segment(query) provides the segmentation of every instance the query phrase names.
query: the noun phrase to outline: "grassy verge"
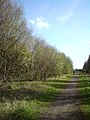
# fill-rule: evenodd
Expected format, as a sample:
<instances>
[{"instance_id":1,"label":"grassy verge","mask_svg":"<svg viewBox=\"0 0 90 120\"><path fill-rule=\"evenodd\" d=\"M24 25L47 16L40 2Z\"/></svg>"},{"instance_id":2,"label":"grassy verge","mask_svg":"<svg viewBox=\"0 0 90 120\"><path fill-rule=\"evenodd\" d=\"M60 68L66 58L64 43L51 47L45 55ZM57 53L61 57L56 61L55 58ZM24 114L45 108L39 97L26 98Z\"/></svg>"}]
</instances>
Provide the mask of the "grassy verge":
<instances>
[{"instance_id":1,"label":"grassy verge","mask_svg":"<svg viewBox=\"0 0 90 120\"><path fill-rule=\"evenodd\" d=\"M67 83L67 82L69 78L64 77L62 78L50 79L47 81L41 82L43 81L37 81L27 82L29 81L23 82L15 82L9 83L5 86L6 85L1 85L0 92L0 120L36 120L38 119L40 114L44 112L45 112L46 108L53 99L57 96L61 89L63 89Z\"/></svg>"},{"instance_id":2,"label":"grassy verge","mask_svg":"<svg viewBox=\"0 0 90 120\"><path fill-rule=\"evenodd\" d=\"M78 86L80 97L81 95L80 100L80 101L81 105L80 103L80 108L85 117L85 120L90 120L90 77L84 76L82 77L81 78Z\"/></svg>"}]
</instances>

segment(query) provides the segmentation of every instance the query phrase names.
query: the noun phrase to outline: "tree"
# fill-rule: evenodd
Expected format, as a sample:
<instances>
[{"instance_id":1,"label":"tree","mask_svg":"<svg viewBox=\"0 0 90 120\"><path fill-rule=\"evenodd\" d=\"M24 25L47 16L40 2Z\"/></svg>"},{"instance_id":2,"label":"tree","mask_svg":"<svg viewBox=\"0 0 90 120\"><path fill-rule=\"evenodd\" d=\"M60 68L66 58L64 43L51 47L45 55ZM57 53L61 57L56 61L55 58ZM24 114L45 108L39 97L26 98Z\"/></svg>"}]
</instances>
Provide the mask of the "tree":
<instances>
[{"instance_id":1,"label":"tree","mask_svg":"<svg viewBox=\"0 0 90 120\"><path fill-rule=\"evenodd\" d=\"M5 81L9 79L10 79L10 77L14 75L15 73L16 75L15 70L16 68L20 67L22 53L21 52L22 50L21 49L23 48L23 44L26 38L26 34L27 30L25 21L23 17L21 8L12 3L10 0L0 0L0 13L1 11L0 16L0 72L1 80L2 78L4 82Z\"/></svg>"},{"instance_id":2,"label":"tree","mask_svg":"<svg viewBox=\"0 0 90 120\"><path fill-rule=\"evenodd\" d=\"M32 29L28 28L25 21L23 17L23 12L20 6L17 5L9 0L0 0L0 13L1 11L0 18L0 79L4 81L3 82L9 81L11 79L20 78L20 79L24 78L30 80L44 80L49 77L54 77L58 75L62 75L67 73L71 73L73 68L71 60L63 53L58 52L54 47L46 43L44 39L40 37L36 37L32 35Z\"/></svg>"},{"instance_id":3,"label":"tree","mask_svg":"<svg viewBox=\"0 0 90 120\"><path fill-rule=\"evenodd\" d=\"M84 72L89 73L90 73L90 56L89 54L88 60L84 63L83 70Z\"/></svg>"}]
</instances>

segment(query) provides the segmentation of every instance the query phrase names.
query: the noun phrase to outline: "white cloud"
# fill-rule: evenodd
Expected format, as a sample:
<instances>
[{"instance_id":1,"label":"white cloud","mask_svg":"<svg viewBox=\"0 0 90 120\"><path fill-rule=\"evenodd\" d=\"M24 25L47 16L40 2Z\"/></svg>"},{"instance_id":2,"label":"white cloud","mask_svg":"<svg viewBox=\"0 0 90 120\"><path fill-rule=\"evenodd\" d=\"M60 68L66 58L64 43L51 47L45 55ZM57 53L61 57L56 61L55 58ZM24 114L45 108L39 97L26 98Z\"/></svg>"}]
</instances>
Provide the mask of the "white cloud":
<instances>
[{"instance_id":1,"label":"white cloud","mask_svg":"<svg viewBox=\"0 0 90 120\"><path fill-rule=\"evenodd\" d=\"M64 15L60 16L58 19L58 21L66 23L64 22L66 22L71 19L74 13L71 9L69 12Z\"/></svg>"},{"instance_id":2,"label":"white cloud","mask_svg":"<svg viewBox=\"0 0 90 120\"><path fill-rule=\"evenodd\" d=\"M40 17L35 20L30 20L30 24L31 22L34 26L35 25L40 29L45 28L49 29L50 27L50 26L49 22L44 19L44 17Z\"/></svg>"},{"instance_id":3,"label":"white cloud","mask_svg":"<svg viewBox=\"0 0 90 120\"><path fill-rule=\"evenodd\" d=\"M75 13L76 9L77 11L78 6L80 6L81 2L85 0L73 0L70 2L70 6L68 10L67 8L67 11L62 11L62 15L58 17L58 19L57 20L63 23L64 23L71 19Z\"/></svg>"},{"instance_id":4,"label":"white cloud","mask_svg":"<svg viewBox=\"0 0 90 120\"><path fill-rule=\"evenodd\" d=\"M35 21L34 20L30 20L30 23L35 24Z\"/></svg>"}]
</instances>

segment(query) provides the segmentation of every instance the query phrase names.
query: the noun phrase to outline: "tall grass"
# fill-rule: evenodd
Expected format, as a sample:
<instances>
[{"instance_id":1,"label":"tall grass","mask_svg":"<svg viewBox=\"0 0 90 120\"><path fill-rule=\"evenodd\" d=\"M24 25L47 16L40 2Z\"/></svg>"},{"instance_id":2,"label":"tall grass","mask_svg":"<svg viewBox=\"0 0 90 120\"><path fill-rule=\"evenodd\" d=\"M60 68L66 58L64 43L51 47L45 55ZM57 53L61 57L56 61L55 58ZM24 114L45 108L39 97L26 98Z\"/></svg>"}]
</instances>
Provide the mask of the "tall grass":
<instances>
[{"instance_id":1,"label":"tall grass","mask_svg":"<svg viewBox=\"0 0 90 120\"><path fill-rule=\"evenodd\" d=\"M85 120L90 120L90 77L88 76L82 76L79 83L78 87L80 96L82 97L80 97L80 101L81 105L80 103L80 108L85 117Z\"/></svg>"},{"instance_id":2,"label":"tall grass","mask_svg":"<svg viewBox=\"0 0 90 120\"><path fill-rule=\"evenodd\" d=\"M43 81L45 82L40 81L36 81L28 82L29 81L23 82L15 82L9 83L5 86L4 84L0 89L0 120L38 120L41 113L45 112L45 111L50 102L52 102L56 96L57 96L61 89L63 89L67 83L67 82L69 78L64 77L64 78L49 79L48 81Z\"/></svg>"}]
</instances>

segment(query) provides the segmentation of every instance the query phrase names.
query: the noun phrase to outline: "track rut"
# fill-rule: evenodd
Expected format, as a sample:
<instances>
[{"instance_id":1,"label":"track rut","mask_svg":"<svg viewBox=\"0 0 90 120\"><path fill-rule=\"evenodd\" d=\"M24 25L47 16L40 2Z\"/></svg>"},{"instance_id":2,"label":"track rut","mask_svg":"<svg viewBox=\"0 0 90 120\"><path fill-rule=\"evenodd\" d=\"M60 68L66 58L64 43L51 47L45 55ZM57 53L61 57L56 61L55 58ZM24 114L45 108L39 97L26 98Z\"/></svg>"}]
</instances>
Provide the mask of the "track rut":
<instances>
[{"instance_id":1,"label":"track rut","mask_svg":"<svg viewBox=\"0 0 90 120\"><path fill-rule=\"evenodd\" d=\"M42 116L40 120L84 120L83 116L79 108L77 96L77 87L78 79L76 78L72 78L72 80L71 80L67 83L67 87L63 90L62 91L58 97L53 101L47 109L47 112Z\"/></svg>"}]
</instances>

